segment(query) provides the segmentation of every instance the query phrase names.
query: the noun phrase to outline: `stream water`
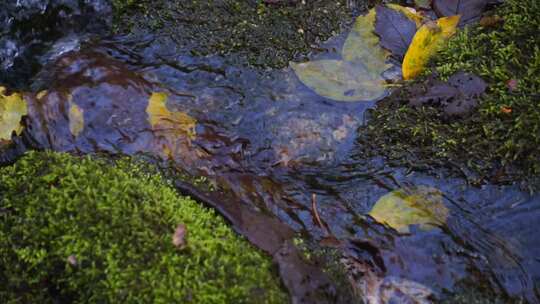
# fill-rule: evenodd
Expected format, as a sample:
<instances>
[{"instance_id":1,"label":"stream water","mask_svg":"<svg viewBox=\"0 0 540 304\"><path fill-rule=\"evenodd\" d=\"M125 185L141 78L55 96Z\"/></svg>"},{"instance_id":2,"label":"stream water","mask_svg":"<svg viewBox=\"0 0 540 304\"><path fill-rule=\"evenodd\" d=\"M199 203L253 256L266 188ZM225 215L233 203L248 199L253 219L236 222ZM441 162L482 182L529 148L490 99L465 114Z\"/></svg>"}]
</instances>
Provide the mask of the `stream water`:
<instances>
[{"instance_id":1,"label":"stream water","mask_svg":"<svg viewBox=\"0 0 540 304\"><path fill-rule=\"evenodd\" d=\"M540 240L535 227L540 217L540 196L522 192L518 186L484 185L480 187L469 185L465 179L449 176L443 171L432 173L408 171L404 168L389 167L382 158L366 158L360 152L356 129L366 123L364 112L376 102L338 102L319 96L300 82L292 69L264 70L228 64L227 58L216 56L196 57L177 47L174 41L157 35L146 35L100 38L75 35L59 40L42 56L45 67L31 82L32 93L24 95L29 107L25 135L17 142L19 146L85 153L104 152L127 154L146 153L173 160L174 165L194 176L203 176L252 210L275 217L292 229L322 246L337 248L342 252L353 278L369 303L398 301L429 302L433 293L437 299L446 291L456 291L459 282L486 284L498 294L523 298L532 303L540 303ZM449 215L445 224L429 231L412 226L408 233L402 233L378 223L367 214L381 197L393 190L417 186L429 186L441 190ZM172 113L184 113L197 122L186 131L185 120L173 114L166 123L156 126L149 122L148 103L156 93L164 93L167 109ZM327 49L317 57L336 58L345 35L339 35L320 47ZM83 128L75 135L70 125L70 110L74 104L83 114Z\"/></svg>"}]
</instances>

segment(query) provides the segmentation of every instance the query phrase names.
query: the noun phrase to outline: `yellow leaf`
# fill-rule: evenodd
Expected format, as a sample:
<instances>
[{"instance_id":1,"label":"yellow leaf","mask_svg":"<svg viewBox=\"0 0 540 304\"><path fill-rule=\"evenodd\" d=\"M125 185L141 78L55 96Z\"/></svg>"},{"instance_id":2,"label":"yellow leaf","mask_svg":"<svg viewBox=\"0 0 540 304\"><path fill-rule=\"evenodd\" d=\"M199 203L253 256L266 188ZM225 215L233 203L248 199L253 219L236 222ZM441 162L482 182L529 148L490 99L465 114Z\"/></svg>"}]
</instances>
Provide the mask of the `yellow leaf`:
<instances>
[{"instance_id":1,"label":"yellow leaf","mask_svg":"<svg viewBox=\"0 0 540 304\"><path fill-rule=\"evenodd\" d=\"M77 137L84 128L84 112L78 105L71 101L71 98L69 103L70 107L68 115L69 121L69 129L73 136Z\"/></svg>"},{"instance_id":2,"label":"yellow leaf","mask_svg":"<svg viewBox=\"0 0 540 304\"><path fill-rule=\"evenodd\" d=\"M379 46L379 38L374 32L375 28L374 27L376 14L375 9L371 9L366 15L360 16L357 18L344 44L342 51L343 61L360 62L365 66L367 70L376 75L381 73L388 69L392 65L385 63L389 53Z\"/></svg>"},{"instance_id":3,"label":"yellow leaf","mask_svg":"<svg viewBox=\"0 0 540 304\"><path fill-rule=\"evenodd\" d=\"M406 80L412 79L422 73L429 60L455 32L460 19L459 15L439 18L436 22L430 22L423 25L417 32L413 38L411 45L410 45L404 58L402 67L403 77Z\"/></svg>"},{"instance_id":4,"label":"yellow leaf","mask_svg":"<svg viewBox=\"0 0 540 304\"><path fill-rule=\"evenodd\" d=\"M149 117L149 121L154 131L173 133L177 135L183 135L193 139L196 134L195 130L196 124L196 120L185 113L181 112L172 112L167 109L166 104L168 97L167 93L157 92L151 95L146 111Z\"/></svg>"},{"instance_id":5,"label":"yellow leaf","mask_svg":"<svg viewBox=\"0 0 540 304\"><path fill-rule=\"evenodd\" d=\"M424 21L424 17L418 13L415 9L409 7L405 7L397 4L387 4L387 7L391 8L404 14L406 17L415 22L417 28L421 27Z\"/></svg>"},{"instance_id":6,"label":"yellow leaf","mask_svg":"<svg viewBox=\"0 0 540 304\"><path fill-rule=\"evenodd\" d=\"M369 215L379 222L387 225L403 233L409 233L409 225L419 225L420 229L428 230L438 226L444 225L447 219L449 212L443 202L442 193L437 189L425 186L419 186L415 187L398 189L387 194L380 198L369 213Z\"/></svg>"},{"instance_id":7,"label":"yellow leaf","mask_svg":"<svg viewBox=\"0 0 540 304\"><path fill-rule=\"evenodd\" d=\"M4 87L0 87L0 140L10 140L13 132L14 132L18 135L20 135L23 129L23 125L21 123L21 118L25 115L27 115L27 104L20 93L14 93L8 96L4 95L6 90Z\"/></svg>"},{"instance_id":8,"label":"yellow leaf","mask_svg":"<svg viewBox=\"0 0 540 304\"><path fill-rule=\"evenodd\" d=\"M379 98L385 94L385 88L384 81L380 75L369 73L362 63L334 60L320 60L302 63L291 63L291 66L299 78L304 84L312 89L318 94L325 97L339 101L349 101L372 100Z\"/></svg>"}]
</instances>

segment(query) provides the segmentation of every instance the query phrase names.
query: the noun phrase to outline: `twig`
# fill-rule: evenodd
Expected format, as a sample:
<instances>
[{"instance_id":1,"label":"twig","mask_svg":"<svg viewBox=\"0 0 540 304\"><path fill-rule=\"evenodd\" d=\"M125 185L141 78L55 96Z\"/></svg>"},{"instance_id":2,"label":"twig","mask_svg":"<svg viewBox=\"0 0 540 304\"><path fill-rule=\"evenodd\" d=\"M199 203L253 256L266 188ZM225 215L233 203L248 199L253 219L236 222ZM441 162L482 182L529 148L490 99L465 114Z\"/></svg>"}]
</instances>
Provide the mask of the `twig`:
<instances>
[{"instance_id":1,"label":"twig","mask_svg":"<svg viewBox=\"0 0 540 304\"><path fill-rule=\"evenodd\" d=\"M313 213L317 224L318 224L320 228L326 232L328 232L327 231L321 220L317 209L316 200L316 194L314 193L312 193L312 201L311 199Z\"/></svg>"}]
</instances>

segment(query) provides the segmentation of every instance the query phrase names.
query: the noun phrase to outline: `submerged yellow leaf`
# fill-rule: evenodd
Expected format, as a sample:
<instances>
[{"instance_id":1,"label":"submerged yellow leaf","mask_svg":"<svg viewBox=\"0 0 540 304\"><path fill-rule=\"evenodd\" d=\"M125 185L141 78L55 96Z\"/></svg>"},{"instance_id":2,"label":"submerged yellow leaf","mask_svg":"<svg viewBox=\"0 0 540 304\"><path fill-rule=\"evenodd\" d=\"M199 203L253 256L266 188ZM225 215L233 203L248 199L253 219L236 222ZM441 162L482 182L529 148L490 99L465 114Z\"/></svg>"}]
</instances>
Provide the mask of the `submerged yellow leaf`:
<instances>
[{"instance_id":1,"label":"submerged yellow leaf","mask_svg":"<svg viewBox=\"0 0 540 304\"><path fill-rule=\"evenodd\" d=\"M148 115L150 123L154 131L167 132L173 133L173 135L183 135L193 139L196 134L195 130L196 124L196 120L185 113L181 112L172 112L167 109L166 104L168 97L167 93L159 92L155 92L150 97L146 111Z\"/></svg>"},{"instance_id":2,"label":"submerged yellow leaf","mask_svg":"<svg viewBox=\"0 0 540 304\"><path fill-rule=\"evenodd\" d=\"M22 132L23 128L21 121L22 116L27 115L27 105L22 95L18 93L14 93L8 96L4 95L6 90L4 87L0 87L0 140L10 140L13 132L15 132L18 136Z\"/></svg>"},{"instance_id":3,"label":"submerged yellow leaf","mask_svg":"<svg viewBox=\"0 0 540 304\"><path fill-rule=\"evenodd\" d=\"M393 191L381 197L377 202L369 213L369 215L379 222L387 225L403 233L409 233L409 225L418 225L421 229L428 230L435 227L445 225L449 212L443 202L442 194L438 189L425 186L417 186L419 187L404 188Z\"/></svg>"},{"instance_id":4,"label":"submerged yellow leaf","mask_svg":"<svg viewBox=\"0 0 540 304\"><path fill-rule=\"evenodd\" d=\"M70 100L69 105L70 105L69 114L68 112L69 123L69 127L70 131L73 136L77 137L83 129L84 127L84 111L76 104Z\"/></svg>"},{"instance_id":5,"label":"submerged yellow leaf","mask_svg":"<svg viewBox=\"0 0 540 304\"><path fill-rule=\"evenodd\" d=\"M302 63L291 63L291 66L303 83L314 90L318 94L325 97L339 101L349 101L372 100L379 98L385 94L385 88L384 81L380 75L371 73L360 63L355 63L346 61L332 60L321 60Z\"/></svg>"},{"instance_id":6,"label":"submerged yellow leaf","mask_svg":"<svg viewBox=\"0 0 540 304\"><path fill-rule=\"evenodd\" d=\"M417 11L412 8L408 7L406 7L396 4L387 4L387 7L391 8L404 14L406 17L415 22L417 28L421 27L421 26L424 21L424 17L417 12Z\"/></svg>"},{"instance_id":7,"label":"submerged yellow leaf","mask_svg":"<svg viewBox=\"0 0 540 304\"><path fill-rule=\"evenodd\" d=\"M342 52L343 61L360 62L365 66L367 70L376 75L381 73L392 66L386 63L388 52L379 46L379 37L374 33L375 27L375 20L376 14L375 9L371 9L366 15L360 16L357 18L344 44Z\"/></svg>"},{"instance_id":8,"label":"submerged yellow leaf","mask_svg":"<svg viewBox=\"0 0 540 304\"><path fill-rule=\"evenodd\" d=\"M439 18L436 22L425 23L416 33L410 45L404 58L402 67L403 77L406 80L412 79L422 73L429 60L455 32L460 19L459 15Z\"/></svg>"}]
</instances>

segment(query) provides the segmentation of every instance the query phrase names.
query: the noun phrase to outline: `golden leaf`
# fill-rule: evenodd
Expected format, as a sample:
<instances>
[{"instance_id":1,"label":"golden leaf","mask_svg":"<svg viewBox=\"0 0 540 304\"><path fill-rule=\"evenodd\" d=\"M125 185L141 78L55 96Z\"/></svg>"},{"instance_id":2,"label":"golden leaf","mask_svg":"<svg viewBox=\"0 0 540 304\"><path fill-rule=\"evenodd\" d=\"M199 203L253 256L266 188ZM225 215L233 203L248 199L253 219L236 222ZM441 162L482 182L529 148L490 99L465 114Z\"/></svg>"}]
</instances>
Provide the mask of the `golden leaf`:
<instances>
[{"instance_id":1,"label":"golden leaf","mask_svg":"<svg viewBox=\"0 0 540 304\"><path fill-rule=\"evenodd\" d=\"M371 9L366 15L360 16L357 18L344 44L342 51L343 61L360 62L365 66L367 70L376 75L380 74L392 66L386 63L386 60L389 54L388 52L379 46L379 37L374 33L375 27L375 20L376 14L375 9Z\"/></svg>"},{"instance_id":2,"label":"golden leaf","mask_svg":"<svg viewBox=\"0 0 540 304\"><path fill-rule=\"evenodd\" d=\"M14 93L8 96L4 95L6 90L4 87L0 87L0 140L11 140L11 136L14 131L18 135L20 135L23 129L23 125L21 123L21 118L28 113L27 104L22 95L18 93Z\"/></svg>"},{"instance_id":3,"label":"golden leaf","mask_svg":"<svg viewBox=\"0 0 540 304\"><path fill-rule=\"evenodd\" d=\"M181 112L170 112L166 106L166 102L168 98L167 94L163 92L155 92L150 97L146 111L149 117L149 121L154 131L165 132L171 132L177 135L187 135L187 137L191 139L195 138L196 132L195 133L196 120L185 113Z\"/></svg>"},{"instance_id":4,"label":"golden leaf","mask_svg":"<svg viewBox=\"0 0 540 304\"><path fill-rule=\"evenodd\" d=\"M349 101L372 100L376 99L384 95L386 90L384 82L381 76L371 73L360 63L354 63L346 61L332 60L321 60L302 63L291 63L291 66L301 81L320 95L332 99L339 101Z\"/></svg>"},{"instance_id":5,"label":"golden leaf","mask_svg":"<svg viewBox=\"0 0 540 304\"><path fill-rule=\"evenodd\" d=\"M387 225L402 233L409 233L409 225L419 225L420 229L428 230L445 224L449 214L449 212L443 202L442 194L438 189L425 186L418 186L416 187L399 189L391 192L381 197L376 203L369 213L369 215L379 222Z\"/></svg>"},{"instance_id":6,"label":"golden leaf","mask_svg":"<svg viewBox=\"0 0 540 304\"><path fill-rule=\"evenodd\" d=\"M429 60L455 32L460 19L459 15L439 18L436 22L429 22L423 25L417 32L413 38L412 42L407 51L404 58L402 67L403 77L406 80L413 79L424 71L425 67Z\"/></svg>"},{"instance_id":7,"label":"golden leaf","mask_svg":"<svg viewBox=\"0 0 540 304\"><path fill-rule=\"evenodd\" d=\"M73 102L71 96L69 96L69 110L68 114L69 122L69 127L70 131L73 136L77 137L84 128L84 112L77 104Z\"/></svg>"}]
</instances>

